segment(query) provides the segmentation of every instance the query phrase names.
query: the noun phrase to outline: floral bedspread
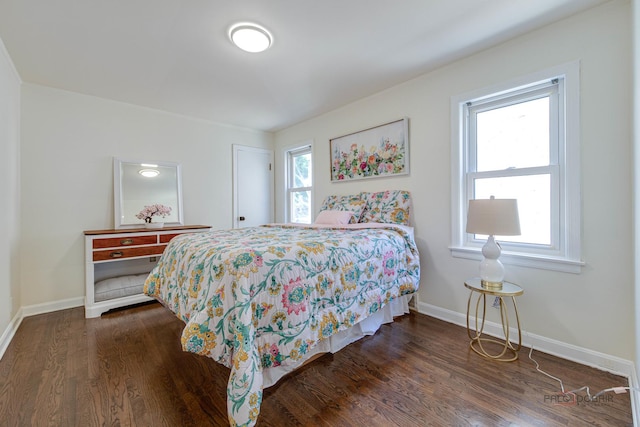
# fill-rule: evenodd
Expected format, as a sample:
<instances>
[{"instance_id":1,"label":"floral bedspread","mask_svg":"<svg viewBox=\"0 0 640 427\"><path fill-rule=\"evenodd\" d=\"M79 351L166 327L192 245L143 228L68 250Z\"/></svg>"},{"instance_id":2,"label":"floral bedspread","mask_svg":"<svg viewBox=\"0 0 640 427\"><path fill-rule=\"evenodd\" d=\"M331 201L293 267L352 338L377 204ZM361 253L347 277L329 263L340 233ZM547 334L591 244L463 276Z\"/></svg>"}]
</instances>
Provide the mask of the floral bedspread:
<instances>
[{"instance_id":1,"label":"floral bedspread","mask_svg":"<svg viewBox=\"0 0 640 427\"><path fill-rule=\"evenodd\" d=\"M262 369L292 363L302 358L319 341L352 326L399 296L414 293L419 285L419 254L412 235L402 226L374 224L373 229L363 223L338 228L277 225L179 235L171 241L145 283L145 293L159 300L186 323L181 339L183 350L209 357L231 369L227 390L228 417L231 425L253 426L257 419L262 398Z\"/></svg>"}]
</instances>

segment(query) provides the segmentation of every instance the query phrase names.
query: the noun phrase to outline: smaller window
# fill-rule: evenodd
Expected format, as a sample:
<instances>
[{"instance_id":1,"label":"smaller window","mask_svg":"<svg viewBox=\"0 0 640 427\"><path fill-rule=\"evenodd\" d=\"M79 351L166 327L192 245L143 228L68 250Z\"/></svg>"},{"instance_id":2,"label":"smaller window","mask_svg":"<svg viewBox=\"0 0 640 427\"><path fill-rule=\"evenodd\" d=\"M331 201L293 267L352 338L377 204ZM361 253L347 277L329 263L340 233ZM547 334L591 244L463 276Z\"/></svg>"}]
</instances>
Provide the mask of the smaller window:
<instances>
[{"instance_id":1,"label":"smaller window","mask_svg":"<svg viewBox=\"0 0 640 427\"><path fill-rule=\"evenodd\" d=\"M311 224L312 220L312 154L311 145L294 148L286 151L287 177L287 222Z\"/></svg>"}]
</instances>

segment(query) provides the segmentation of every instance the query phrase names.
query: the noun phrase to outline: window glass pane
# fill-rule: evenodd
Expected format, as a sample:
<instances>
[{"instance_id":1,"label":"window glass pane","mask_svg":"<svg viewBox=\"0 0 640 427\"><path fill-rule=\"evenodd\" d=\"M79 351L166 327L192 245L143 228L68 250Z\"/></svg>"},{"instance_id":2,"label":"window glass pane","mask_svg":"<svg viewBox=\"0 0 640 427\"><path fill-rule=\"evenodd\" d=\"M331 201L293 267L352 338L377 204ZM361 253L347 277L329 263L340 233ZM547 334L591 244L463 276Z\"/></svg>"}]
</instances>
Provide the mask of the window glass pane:
<instances>
[{"instance_id":1,"label":"window glass pane","mask_svg":"<svg viewBox=\"0 0 640 427\"><path fill-rule=\"evenodd\" d=\"M290 207L291 205L291 216L290 221L296 223L311 223L311 191L294 191L289 194L291 194Z\"/></svg>"},{"instance_id":2,"label":"window glass pane","mask_svg":"<svg viewBox=\"0 0 640 427\"><path fill-rule=\"evenodd\" d=\"M510 105L478 113L476 117L477 121L477 171L488 171L549 165L549 96L529 101Z\"/></svg>"},{"instance_id":3,"label":"window glass pane","mask_svg":"<svg viewBox=\"0 0 640 427\"><path fill-rule=\"evenodd\" d=\"M513 198L517 199L521 231L521 236L501 236L496 239L502 241L547 245L551 244L550 192L550 175L546 174L521 176L479 179L475 180L475 199L488 199L492 194L497 198ZM487 237L476 235L481 240Z\"/></svg>"},{"instance_id":4,"label":"window glass pane","mask_svg":"<svg viewBox=\"0 0 640 427\"><path fill-rule=\"evenodd\" d=\"M311 169L311 153L307 153L293 157L293 188L304 187L308 187L312 185L311 178L312 178Z\"/></svg>"}]
</instances>

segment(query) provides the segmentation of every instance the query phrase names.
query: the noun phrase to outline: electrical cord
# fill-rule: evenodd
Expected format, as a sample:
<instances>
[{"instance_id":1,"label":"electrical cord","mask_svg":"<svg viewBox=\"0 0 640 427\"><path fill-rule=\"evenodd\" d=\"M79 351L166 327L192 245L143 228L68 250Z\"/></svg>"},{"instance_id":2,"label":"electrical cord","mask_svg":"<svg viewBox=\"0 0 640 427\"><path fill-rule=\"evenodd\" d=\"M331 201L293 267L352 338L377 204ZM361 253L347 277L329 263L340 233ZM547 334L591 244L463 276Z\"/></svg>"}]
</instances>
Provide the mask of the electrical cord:
<instances>
[{"instance_id":1,"label":"electrical cord","mask_svg":"<svg viewBox=\"0 0 640 427\"><path fill-rule=\"evenodd\" d=\"M584 386L574 390L566 391L565 390L563 382L561 379L549 374L541 369L539 363L532 357L533 347L531 344L529 352L529 358L536 366L536 370L550 378L554 379L560 383L561 391L563 395L570 394L575 394L584 390L586 393L589 401L595 400L601 395L608 392L615 392L616 394L620 394L625 393L632 390L636 391L640 391L640 389L633 387L621 386L617 387L613 387L602 390L595 394L596 395L591 396L590 390L588 386Z\"/></svg>"}]
</instances>

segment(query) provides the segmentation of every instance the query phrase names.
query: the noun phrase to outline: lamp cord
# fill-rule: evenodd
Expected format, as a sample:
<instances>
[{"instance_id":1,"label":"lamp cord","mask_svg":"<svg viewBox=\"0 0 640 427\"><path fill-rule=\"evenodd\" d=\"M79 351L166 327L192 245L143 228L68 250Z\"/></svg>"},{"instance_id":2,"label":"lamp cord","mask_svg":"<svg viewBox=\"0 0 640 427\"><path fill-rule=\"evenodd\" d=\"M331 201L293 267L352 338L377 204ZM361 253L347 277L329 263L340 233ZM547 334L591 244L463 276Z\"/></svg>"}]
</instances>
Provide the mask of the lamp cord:
<instances>
[{"instance_id":1,"label":"lamp cord","mask_svg":"<svg viewBox=\"0 0 640 427\"><path fill-rule=\"evenodd\" d=\"M541 369L539 363L532 357L533 347L531 344L529 352L529 359L535 363L537 371L559 382L560 384L562 394L577 393L584 390L586 393L589 401L597 399L601 395L608 392L614 392L617 394L625 393L632 390L636 391L640 391L638 388L625 386L613 387L602 390L595 394L596 395L591 396L590 390L588 386L584 386L570 391L565 391L563 381L559 378L547 373Z\"/></svg>"}]
</instances>

